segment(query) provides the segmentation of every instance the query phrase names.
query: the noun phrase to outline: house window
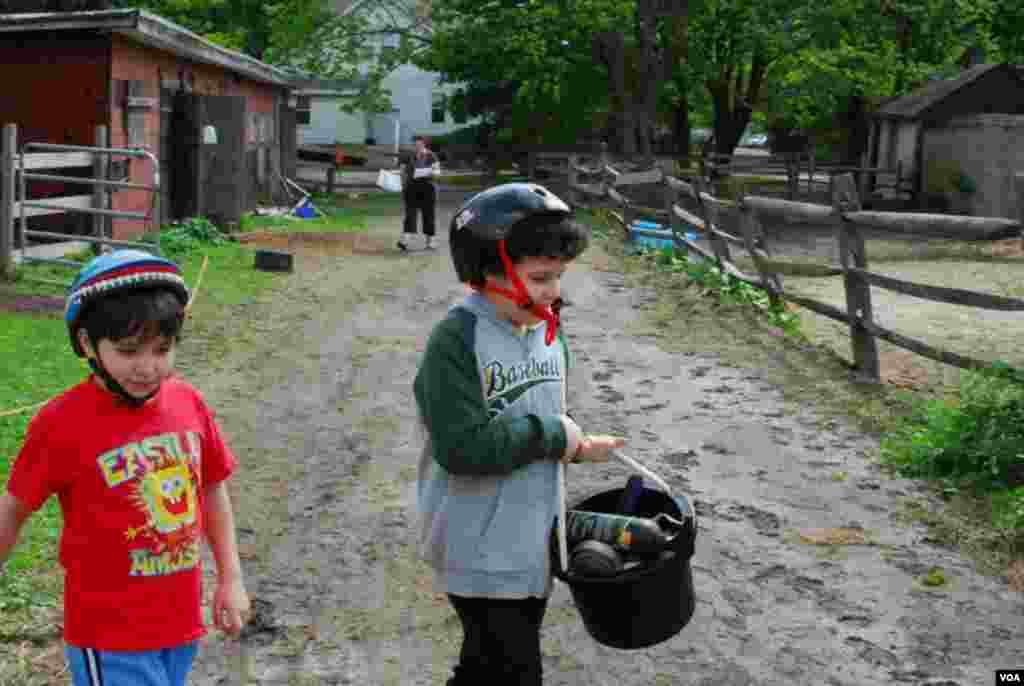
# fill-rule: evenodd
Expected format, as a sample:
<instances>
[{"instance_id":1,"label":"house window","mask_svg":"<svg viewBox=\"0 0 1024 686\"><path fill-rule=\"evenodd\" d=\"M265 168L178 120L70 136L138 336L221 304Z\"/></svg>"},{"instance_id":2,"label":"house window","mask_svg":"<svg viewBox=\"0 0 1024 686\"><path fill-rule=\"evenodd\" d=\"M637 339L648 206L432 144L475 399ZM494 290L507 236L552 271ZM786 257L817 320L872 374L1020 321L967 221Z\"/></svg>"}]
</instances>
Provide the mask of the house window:
<instances>
[{"instance_id":1,"label":"house window","mask_svg":"<svg viewBox=\"0 0 1024 686\"><path fill-rule=\"evenodd\" d=\"M446 100L446 96L442 93L434 93L432 99L432 123L439 124L445 122Z\"/></svg>"},{"instance_id":2,"label":"house window","mask_svg":"<svg viewBox=\"0 0 1024 686\"><path fill-rule=\"evenodd\" d=\"M296 123L299 125L307 125L311 124L311 97L301 95L297 97L295 115L296 113Z\"/></svg>"}]
</instances>

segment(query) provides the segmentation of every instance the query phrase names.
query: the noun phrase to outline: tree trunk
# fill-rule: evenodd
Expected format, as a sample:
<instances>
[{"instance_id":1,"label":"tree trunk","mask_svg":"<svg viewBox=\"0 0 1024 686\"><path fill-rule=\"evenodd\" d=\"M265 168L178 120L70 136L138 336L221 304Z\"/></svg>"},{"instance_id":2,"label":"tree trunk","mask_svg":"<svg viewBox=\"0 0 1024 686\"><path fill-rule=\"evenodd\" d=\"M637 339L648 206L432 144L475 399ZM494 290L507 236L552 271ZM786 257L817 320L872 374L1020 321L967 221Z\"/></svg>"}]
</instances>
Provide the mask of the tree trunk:
<instances>
[{"instance_id":1,"label":"tree trunk","mask_svg":"<svg viewBox=\"0 0 1024 686\"><path fill-rule=\"evenodd\" d=\"M672 139L671 149L675 154L684 159L689 159L691 130L689 114L689 99L688 94L689 84L684 78L676 77L674 82L681 93L675 104L673 114ZM678 65L670 65L674 73L674 67L687 62L689 57L688 6L684 3L680 10L671 20L671 36L673 54Z\"/></svg>"},{"instance_id":2,"label":"tree trunk","mask_svg":"<svg viewBox=\"0 0 1024 686\"><path fill-rule=\"evenodd\" d=\"M749 77L745 86L743 80L744 70L738 66L735 75L730 71L725 72L707 86L712 98L714 109L714 152L721 154L732 154L750 121L752 112L751 104L758 100L768 63L763 57L760 49L755 49L751 62Z\"/></svg>"},{"instance_id":3,"label":"tree trunk","mask_svg":"<svg viewBox=\"0 0 1024 686\"><path fill-rule=\"evenodd\" d=\"M633 118L626 90L625 59L625 40L620 32L610 31L594 35L593 42L595 60L602 62L608 70L609 82L609 111L610 147L612 151L627 154L627 150L636 149L633 140Z\"/></svg>"},{"instance_id":4,"label":"tree trunk","mask_svg":"<svg viewBox=\"0 0 1024 686\"><path fill-rule=\"evenodd\" d=\"M689 101L687 97L683 96L676 103L673 114L672 145L672 151L681 158L689 158L690 145L689 147L691 129L689 115Z\"/></svg>"},{"instance_id":5,"label":"tree trunk","mask_svg":"<svg viewBox=\"0 0 1024 686\"><path fill-rule=\"evenodd\" d=\"M862 158L868 147L870 131L870 122L864 97L855 95L849 98L847 110L841 115L840 126L847 131L846 141L842 151L840 163L844 165L860 166Z\"/></svg>"}]
</instances>

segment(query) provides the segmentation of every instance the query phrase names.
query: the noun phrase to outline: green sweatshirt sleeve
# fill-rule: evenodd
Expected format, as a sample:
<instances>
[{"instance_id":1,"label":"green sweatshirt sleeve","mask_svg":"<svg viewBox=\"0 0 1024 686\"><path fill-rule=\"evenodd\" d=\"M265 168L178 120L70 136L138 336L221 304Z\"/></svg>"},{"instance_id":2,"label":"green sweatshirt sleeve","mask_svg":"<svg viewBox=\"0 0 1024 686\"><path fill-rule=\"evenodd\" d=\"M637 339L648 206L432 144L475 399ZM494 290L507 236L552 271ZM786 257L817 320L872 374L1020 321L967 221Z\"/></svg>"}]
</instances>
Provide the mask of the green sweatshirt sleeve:
<instances>
[{"instance_id":1,"label":"green sweatshirt sleeve","mask_svg":"<svg viewBox=\"0 0 1024 686\"><path fill-rule=\"evenodd\" d=\"M560 416L541 417L533 414L514 418L500 416L491 420L483 395L480 374L472 347L466 339L463 322L453 315L437 326L430 336L414 385L414 392L420 415L431 436L435 461L452 474L492 475L509 473L538 459L557 459L564 453L567 440Z\"/></svg>"}]
</instances>

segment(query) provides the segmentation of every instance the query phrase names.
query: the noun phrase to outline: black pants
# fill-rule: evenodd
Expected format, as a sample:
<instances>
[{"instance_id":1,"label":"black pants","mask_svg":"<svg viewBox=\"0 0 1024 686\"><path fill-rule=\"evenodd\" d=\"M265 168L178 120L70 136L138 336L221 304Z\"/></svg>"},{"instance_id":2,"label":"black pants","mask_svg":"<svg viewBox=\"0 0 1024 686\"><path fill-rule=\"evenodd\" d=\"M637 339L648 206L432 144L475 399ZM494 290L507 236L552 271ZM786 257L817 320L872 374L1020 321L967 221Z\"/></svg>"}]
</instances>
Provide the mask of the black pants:
<instances>
[{"instance_id":1,"label":"black pants","mask_svg":"<svg viewBox=\"0 0 1024 686\"><path fill-rule=\"evenodd\" d=\"M436 189L430 181L420 180L412 180L404 191L405 212L403 233L415 234L417 230L418 213L422 213L423 233L428 236L435 236L435 221Z\"/></svg>"},{"instance_id":2,"label":"black pants","mask_svg":"<svg viewBox=\"0 0 1024 686\"><path fill-rule=\"evenodd\" d=\"M542 686L542 667L540 645L540 630L547 603L547 598L530 598L518 600L506 600L486 598L468 598L449 594L450 599L462 623L463 639L459 663L455 668L453 678L447 682L447 686Z\"/></svg>"}]
</instances>

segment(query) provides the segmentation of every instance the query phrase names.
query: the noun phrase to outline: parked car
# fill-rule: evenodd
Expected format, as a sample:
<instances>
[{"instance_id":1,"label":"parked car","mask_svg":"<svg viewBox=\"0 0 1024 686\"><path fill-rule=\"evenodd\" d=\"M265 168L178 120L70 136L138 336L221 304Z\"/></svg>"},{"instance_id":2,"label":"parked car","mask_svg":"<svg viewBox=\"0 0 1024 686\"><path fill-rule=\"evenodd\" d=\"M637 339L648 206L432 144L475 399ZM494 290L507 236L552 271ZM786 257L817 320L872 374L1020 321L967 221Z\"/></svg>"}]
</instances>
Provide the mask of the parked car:
<instances>
[{"instance_id":1,"label":"parked car","mask_svg":"<svg viewBox=\"0 0 1024 686\"><path fill-rule=\"evenodd\" d=\"M746 144L750 147L763 147L767 146L768 142L768 138L767 134L752 134L747 140Z\"/></svg>"}]
</instances>

